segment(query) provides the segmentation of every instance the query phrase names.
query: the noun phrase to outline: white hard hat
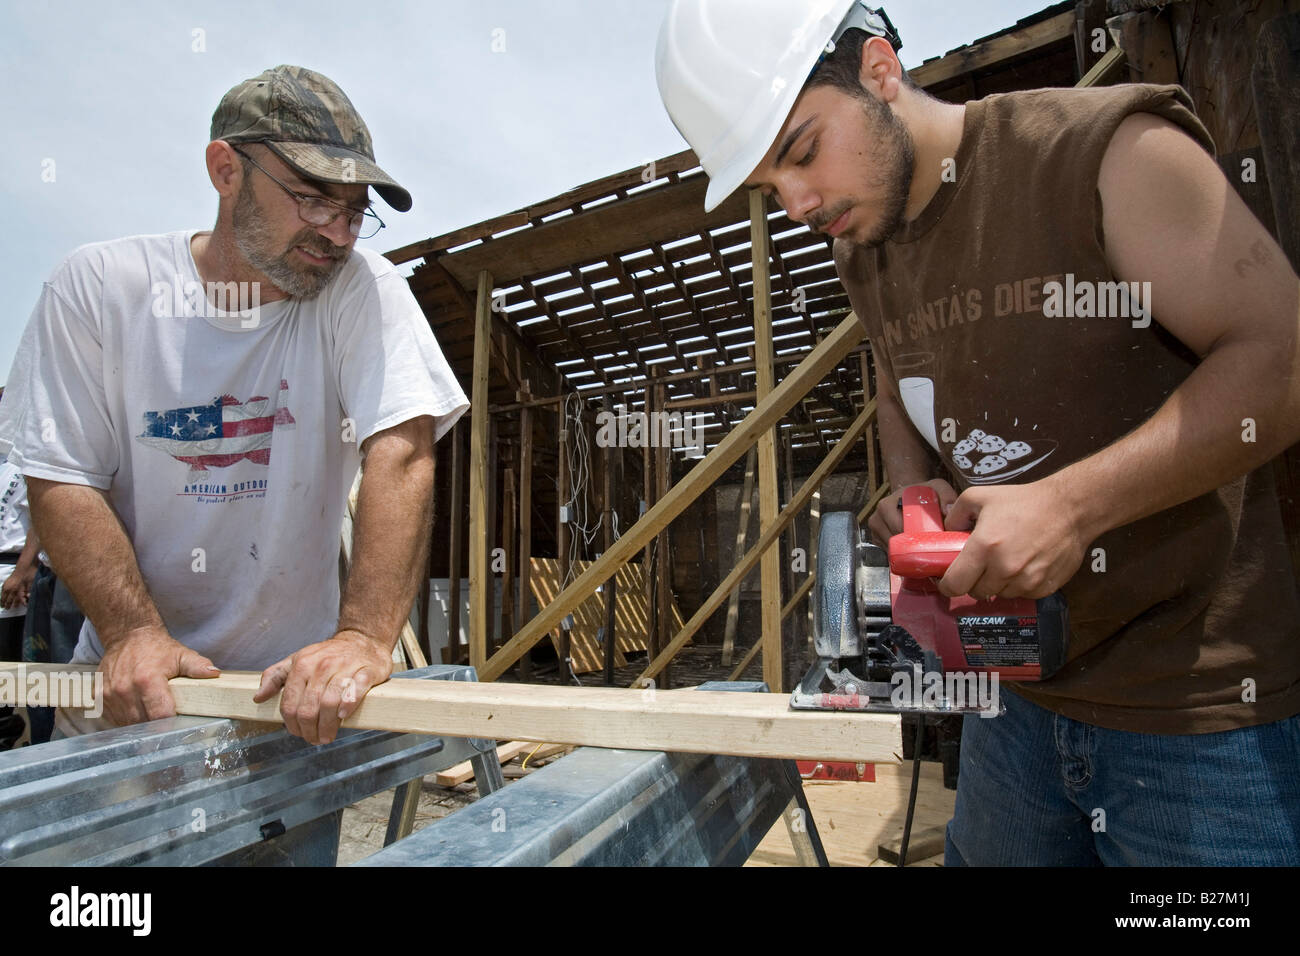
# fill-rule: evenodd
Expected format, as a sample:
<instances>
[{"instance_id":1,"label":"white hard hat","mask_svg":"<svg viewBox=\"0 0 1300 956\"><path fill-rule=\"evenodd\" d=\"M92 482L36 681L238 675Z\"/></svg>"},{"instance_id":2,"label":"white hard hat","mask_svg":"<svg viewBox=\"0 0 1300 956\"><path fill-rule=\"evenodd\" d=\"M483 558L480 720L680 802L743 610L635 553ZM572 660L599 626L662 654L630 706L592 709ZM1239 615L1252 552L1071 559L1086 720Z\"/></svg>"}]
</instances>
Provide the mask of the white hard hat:
<instances>
[{"instance_id":1,"label":"white hard hat","mask_svg":"<svg viewBox=\"0 0 1300 956\"><path fill-rule=\"evenodd\" d=\"M859 0L671 0L657 43L656 76L662 100L675 126L695 151L710 179L704 207L709 212L723 202L756 168L772 144L814 67L844 29L856 27L890 37L897 49L896 35L882 29L888 20Z\"/></svg>"}]
</instances>

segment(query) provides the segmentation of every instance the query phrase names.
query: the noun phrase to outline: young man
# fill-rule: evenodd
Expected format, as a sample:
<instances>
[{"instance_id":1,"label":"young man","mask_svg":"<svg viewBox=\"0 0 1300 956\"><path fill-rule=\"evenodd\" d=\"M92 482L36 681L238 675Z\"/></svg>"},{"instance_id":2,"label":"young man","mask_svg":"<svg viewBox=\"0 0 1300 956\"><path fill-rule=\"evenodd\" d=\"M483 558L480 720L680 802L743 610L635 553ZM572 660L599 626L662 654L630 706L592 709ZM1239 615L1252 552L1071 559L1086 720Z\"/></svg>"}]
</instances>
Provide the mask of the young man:
<instances>
[{"instance_id":1,"label":"young man","mask_svg":"<svg viewBox=\"0 0 1300 956\"><path fill-rule=\"evenodd\" d=\"M283 689L281 708L288 730L312 742L328 742L367 691L391 674L391 652L414 597L429 533L434 443L468 405L405 281L385 259L353 244L382 225L367 204L367 185L400 212L411 208L410 195L375 164L369 131L343 92L328 78L299 67L281 65L228 91L213 116L205 165L220 202L214 229L123 239L81 247L52 274L25 332L0 412L0 433L28 481L33 519L54 568L88 616L73 661L100 662L110 725L154 719L174 713L168 678L215 676L218 668L263 670L257 701ZM346 495L364 456L352 568L340 599L337 569L339 531ZM64 733L97 728L61 711Z\"/></svg>"},{"instance_id":2,"label":"young man","mask_svg":"<svg viewBox=\"0 0 1300 956\"><path fill-rule=\"evenodd\" d=\"M1268 461L1300 438L1298 281L1282 252L1237 197L1212 160L1212 145L1180 88L1147 86L1031 91L957 105L938 102L908 85L887 19L859 2L820 0L768 3L673 2L659 43L659 82L666 106L711 177L710 207L742 183L775 196L793 219L834 237L837 268L876 357L881 441L893 487L926 482L939 489L950 530L974 530L939 586L946 595L1041 597L1063 589L1071 621L1069 661L1056 677L1003 694L1005 717L965 720L960 783L946 853L948 864L1297 864L1300 854L1300 607ZM882 542L900 530L896 495L883 501L869 524ZM936 478L936 455L957 479L961 495Z\"/></svg>"}]
</instances>

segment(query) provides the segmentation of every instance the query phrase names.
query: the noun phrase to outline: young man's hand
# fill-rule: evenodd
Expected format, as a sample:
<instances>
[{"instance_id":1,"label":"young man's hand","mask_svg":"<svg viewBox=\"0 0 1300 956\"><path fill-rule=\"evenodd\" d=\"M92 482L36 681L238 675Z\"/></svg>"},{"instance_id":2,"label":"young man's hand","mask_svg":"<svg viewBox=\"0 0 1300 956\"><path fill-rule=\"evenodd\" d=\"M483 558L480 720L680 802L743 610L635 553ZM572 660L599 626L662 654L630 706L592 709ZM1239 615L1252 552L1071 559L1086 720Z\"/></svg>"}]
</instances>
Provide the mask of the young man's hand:
<instances>
[{"instance_id":1,"label":"young man's hand","mask_svg":"<svg viewBox=\"0 0 1300 956\"><path fill-rule=\"evenodd\" d=\"M882 547L888 548L889 539L902 531L902 511L900 506L902 494L901 490L883 499L868 519L868 528L876 542ZM920 484L935 490L938 494L942 511L945 515L958 498L957 492L943 479L934 479Z\"/></svg>"},{"instance_id":2,"label":"young man's hand","mask_svg":"<svg viewBox=\"0 0 1300 956\"><path fill-rule=\"evenodd\" d=\"M330 640L310 645L266 669L254 699L258 703L268 700L283 689L280 707L287 731L315 745L334 741L341 724L358 706L370 688L387 680L392 673L392 649L373 638L354 630L341 630Z\"/></svg>"},{"instance_id":3,"label":"young man's hand","mask_svg":"<svg viewBox=\"0 0 1300 956\"><path fill-rule=\"evenodd\" d=\"M176 715L174 700L167 682L172 677L210 678L219 676L219 671L209 659L176 641L162 627L144 627L126 633L107 643L99 666L104 682L104 712L119 726Z\"/></svg>"},{"instance_id":4,"label":"young man's hand","mask_svg":"<svg viewBox=\"0 0 1300 956\"><path fill-rule=\"evenodd\" d=\"M960 495L944 520L947 531L971 531L971 536L938 585L941 592L949 597L966 594L981 600L997 597L1043 598L1062 587L1080 567L1091 536L1075 518L1050 478L1022 485L971 487Z\"/></svg>"}]
</instances>

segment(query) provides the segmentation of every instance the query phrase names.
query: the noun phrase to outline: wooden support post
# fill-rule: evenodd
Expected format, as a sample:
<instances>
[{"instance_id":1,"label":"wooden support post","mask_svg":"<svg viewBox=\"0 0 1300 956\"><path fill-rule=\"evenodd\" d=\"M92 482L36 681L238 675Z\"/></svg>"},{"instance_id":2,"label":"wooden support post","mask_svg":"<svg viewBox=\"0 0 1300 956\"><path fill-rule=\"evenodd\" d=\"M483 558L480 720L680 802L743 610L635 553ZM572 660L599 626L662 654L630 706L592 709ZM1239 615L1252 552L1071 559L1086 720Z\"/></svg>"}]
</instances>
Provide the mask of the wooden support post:
<instances>
[{"instance_id":1,"label":"wooden support post","mask_svg":"<svg viewBox=\"0 0 1300 956\"><path fill-rule=\"evenodd\" d=\"M738 556L744 554L748 528L750 521L754 481L757 464L757 448L751 448L747 455L744 482L737 512L738 520L733 561ZM741 594L741 588L737 588L729 597L722 650L721 663L725 666L731 663L734 651L734 640L738 623Z\"/></svg>"},{"instance_id":2,"label":"wooden support post","mask_svg":"<svg viewBox=\"0 0 1300 956\"><path fill-rule=\"evenodd\" d=\"M1130 15L1121 21L1121 46L1127 55L1130 72L1130 83L1179 84L1180 78L1171 25L1171 16L1162 9L1144 11Z\"/></svg>"},{"instance_id":3,"label":"wooden support post","mask_svg":"<svg viewBox=\"0 0 1300 956\"><path fill-rule=\"evenodd\" d=\"M531 607L531 549L533 442L531 408L525 403L520 409L520 437L519 530L519 601L516 614L517 626L523 626L529 618ZM531 675L531 651L526 651L520 658L518 671L521 680L527 680ZM527 402L531 397L529 393L529 381L525 378L517 397L520 402Z\"/></svg>"},{"instance_id":4,"label":"wooden support post","mask_svg":"<svg viewBox=\"0 0 1300 956\"><path fill-rule=\"evenodd\" d=\"M505 469L503 483L502 528L501 546L504 550L504 570L502 576L501 623L501 631L504 641L514 636L515 624L514 614L516 602L514 569L518 554L515 538L515 509L516 505L515 472L513 467Z\"/></svg>"},{"instance_id":5,"label":"wooden support post","mask_svg":"<svg viewBox=\"0 0 1300 956\"><path fill-rule=\"evenodd\" d=\"M455 424L451 436L452 445L451 526L448 591L448 638L443 657L444 663L456 663L460 661L461 587L461 568L463 563L465 534L464 505L464 474L465 464L463 419Z\"/></svg>"},{"instance_id":6,"label":"wooden support post","mask_svg":"<svg viewBox=\"0 0 1300 956\"><path fill-rule=\"evenodd\" d=\"M569 524L571 517L569 513L571 495L568 446L569 438L568 423L565 404L559 407L560 421L558 431L558 485L556 539L560 583L562 588L567 584L571 567L570 547L571 543ZM570 651L569 632L561 624L555 644L558 660L559 676L562 683L568 684L573 676L569 663Z\"/></svg>"},{"instance_id":7,"label":"wooden support post","mask_svg":"<svg viewBox=\"0 0 1300 956\"><path fill-rule=\"evenodd\" d=\"M498 538L500 505L499 483L497 478L499 453L497 436L498 432L496 420L489 414L488 429L486 483L486 547L488 551L490 576L486 579L488 586L486 599L489 615L487 627L488 633L489 656L501 644L500 634L501 608L496 599L498 573L491 568L496 563L494 553L500 539Z\"/></svg>"},{"instance_id":8,"label":"wooden support post","mask_svg":"<svg viewBox=\"0 0 1300 956\"><path fill-rule=\"evenodd\" d=\"M1291 13L1268 20L1258 32L1252 75L1252 88L1261 142L1263 163L1273 207L1277 239L1294 269L1300 272L1300 108L1297 104L1296 90L1300 82L1300 14ZM1289 545L1295 576L1300 581L1300 445L1293 445L1274 460L1274 471L1284 527Z\"/></svg>"},{"instance_id":9,"label":"wooden support post","mask_svg":"<svg viewBox=\"0 0 1300 956\"><path fill-rule=\"evenodd\" d=\"M621 466L621 448L619 455L614 453L615 446L607 445L603 450L604 473L603 478L602 515L603 551L608 551L613 544L613 521L617 510L616 493L621 484L615 474L616 462ZM612 686L614 681L614 665L617 652L616 631L617 576L612 576L604 583L604 646L603 679L606 686Z\"/></svg>"},{"instance_id":10,"label":"wooden support post","mask_svg":"<svg viewBox=\"0 0 1300 956\"><path fill-rule=\"evenodd\" d=\"M749 192L751 223L756 379L757 398L760 403L774 389L773 352L769 271L769 238L765 196L757 189ZM782 557L777 549L769 549L763 555L761 565L761 599L764 679L773 693L784 691L782 660L780 612L781 600L780 567ZM778 512L775 421L759 438L757 475L761 532L768 530L776 519Z\"/></svg>"},{"instance_id":11,"label":"wooden support post","mask_svg":"<svg viewBox=\"0 0 1300 956\"><path fill-rule=\"evenodd\" d=\"M491 578L488 572L487 463L489 368L491 327L492 275L486 271L479 273L477 293L471 406L471 446L469 468L470 513L469 526L470 564L469 571L470 605L469 649L471 665L475 667L481 681L488 658L487 647L491 601Z\"/></svg>"},{"instance_id":12,"label":"wooden support post","mask_svg":"<svg viewBox=\"0 0 1300 956\"><path fill-rule=\"evenodd\" d=\"M801 486L792 499L760 536L759 541L737 563L731 572L658 656L653 659L638 677L634 686L652 678L691 637L769 550L795 516L844 458L865 427L875 416L876 407L873 401L853 423L828 456ZM776 622L779 634L781 611L779 604L775 611ZM764 657L771 652L764 641Z\"/></svg>"},{"instance_id":13,"label":"wooden support post","mask_svg":"<svg viewBox=\"0 0 1300 956\"><path fill-rule=\"evenodd\" d=\"M879 477L877 468L875 428L874 424L868 427L864 437L866 445L868 477L868 494L873 494L878 486ZM863 389L863 407L870 400L873 394L870 361L866 352L860 352L859 358Z\"/></svg>"},{"instance_id":14,"label":"wooden support post","mask_svg":"<svg viewBox=\"0 0 1300 956\"><path fill-rule=\"evenodd\" d=\"M799 540L798 536L801 513L801 508L782 537L781 562L781 574L783 582L783 593L793 595L796 590L793 566L793 556ZM805 662L804 650L800 643L802 633L801 618L791 619L788 626L789 638L785 680L786 686L792 686L799 678ZM793 478L794 464L792 442L788 433L782 436L783 465L782 486L784 499L787 504L793 499ZM784 635L787 628L784 607L781 616L783 635L783 654L787 653Z\"/></svg>"},{"instance_id":15,"label":"wooden support post","mask_svg":"<svg viewBox=\"0 0 1300 956\"><path fill-rule=\"evenodd\" d=\"M674 519L713 484L758 438L759 434L779 421L810 389L841 362L862 340L865 332L856 316L850 312L821 343L808 354L789 375L676 484L670 493L653 507L602 556L565 589L496 654L479 676L492 681L511 666L523 650L530 648L656 535L661 527Z\"/></svg>"},{"instance_id":16,"label":"wooden support post","mask_svg":"<svg viewBox=\"0 0 1300 956\"><path fill-rule=\"evenodd\" d=\"M882 499L890 493L890 485L887 480L876 491L870 498L865 506L857 513L857 520L860 525L865 523L871 514Z\"/></svg>"},{"instance_id":17,"label":"wooden support post","mask_svg":"<svg viewBox=\"0 0 1300 956\"><path fill-rule=\"evenodd\" d=\"M647 614L646 623L648 652L653 657L657 652L658 630L655 579L655 560L657 545L657 539L647 541L642 557L645 579L644 583ZM643 488L642 499L648 512L655 504L654 460L649 440L642 441ZM643 408L647 430L652 419L656 394L652 380L658 373L657 366L650 369L651 378L645 386Z\"/></svg>"},{"instance_id":18,"label":"wooden support post","mask_svg":"<svg viewBox=\"0 0 1300 956\"><path fill-rule=\"evenodd\" d=\"M672 610L672 563L670 525L665 524L658 535L656 570L656 639L652 647L661 649L670 641L673 621ZM671 484L671 464L670 449L666 442L669 437L657 428L658 440L654 442L656 501L661 500L667 495ZM655 384L656 395L655 406L657 411L664 410L666 387L662 384ZM660 686L667 689L672 687L671 670L666 665L661 674Z\"/></svg>"},{"instance_id":19,"label":"wooden support post","mask_svg":"<svg viewBox=\"0 0 1300 956\"><path fill-rule=\"evenodd\" d=\"M818 550L820 529L821 495L819 491L812 496L810 507L809 536L809 552L810 584L815 581L815 572L818 565ZM815 602L808 602L806 618L807 622L808 646L811 652L815 654L815 637L816 633Z\"/></svg>"}]
</instances>

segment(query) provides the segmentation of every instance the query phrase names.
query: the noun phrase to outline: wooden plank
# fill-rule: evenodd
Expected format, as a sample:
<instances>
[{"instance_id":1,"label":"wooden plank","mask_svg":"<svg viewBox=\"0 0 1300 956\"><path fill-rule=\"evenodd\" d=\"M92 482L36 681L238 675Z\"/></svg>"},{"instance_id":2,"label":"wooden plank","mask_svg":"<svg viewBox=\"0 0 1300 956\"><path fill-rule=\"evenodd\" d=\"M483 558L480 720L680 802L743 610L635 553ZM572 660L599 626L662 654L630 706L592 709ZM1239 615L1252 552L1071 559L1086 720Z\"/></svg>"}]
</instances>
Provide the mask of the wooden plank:
<instances>
[{"instance_id":1,"label":"wooden plank","mask_svg":"<svg viewBox=\"0 0 1300 956\"><path fill-rule=\"evenodd\" d=\"M559 219L442 257L442 262L453 276L466 285L482 270L490 271L502 286L523 278L566 270L582 264L598 261L654 242L667 243L701 231L743 221L746 216L745 196L738 192L711 213L702 212L708 179L698 176L677 184L668 185L584 212Z\"/></svg>"},{"instance_id":2,"label":"wooden plank","mask_svg":"<svg viewBox=\"0 0 1300 956\"><path fill-rule=\"evenodd\" d=\"M647 646L654 657L658 626L654 587L654 572L655 540L647 538L642 555L642 566L645 570L644 593L647 612ZM641 449L642 473L642 500L647 511L653 508L656 502L656 484L654 480L654 460L649 442L643 442ZM653 369L644 389L644 410L648 416L653 416L656 393L651 381L659 369Z\"/></svg>"},{"instance_id":3,"label":"wooden plank","mask_svg":"<svg viewBox=\"0 0 1300 956\"><path fill-rule=\"evenodd\" d=\"M422 257L480 239L487 239L499 232L527 225L532 219L548 215L581 203L611 195L619 189L643 183L644 166L638 166L588 183L552 198L480 223L458 229L441 236L419 241L384 254L392 262L399 263ZM699 161L692 150L686 150L654 161L655 178L699 167Z\"/></svg>"},{"instance_id":4,"label":"wooden plank","mask_svg":"<svg viewBox=\"0 0 1300 956\"><path fill-rule=\"evenodd\" d=\"M1004 61L1074 37L1075 12L1069 9L1053 17L983 42L969 45L909 71L912 78L919 86L925 88L954 79L964 74L999 65Z\"/></svg>"},{"instance_id":5,"label":"wooden plank","mask_svg":"<svg viewBox=\"0 0 1300 956\"><path fill-rule=\"evenodd\" d=\"M864 525L872 512L883 498L890 493L890 483L886 480L871 496L867 503L857 514L857 520L860 525Z\"/></svg>"},{"instance_id":6,"label":"wooden plank","mask_svg":"<svg viewBox=\"0 0 1300 956\"><path fill-rule=\"evenodd\" d=\"M532 500L533 432L532 409L525 403L519 410L520 434L519 539L518 561L519 575L519 604L516 615L517 626L521 626L528 620L531 613L530 585L532 542ZM531 675L531 657L529 652L520 657L518 674L521 680L527 680ZM528 400L530 383L526 378L518 395L522 402Z\"/></svg>"},{"instance_id":7,"label":"wooden plank","mask_svg":"<svg viewBox=\"0 0 1300 956\"><path fill-rule=\"evenodd\" d=\"M566 744L544 743L535 746L525 756L521 763L526 766L529 762L544 760L559 754L568 752L574 749L572 745Z\"/></svg>"},{"instance_id":8,"label":"wooden plank","mask_svg":"<svg viewBox=\"0 0 1300 956\"><path fill-rule=\"evenodd\" d=\"M757 439L759 434L777 422L862 340L864 331L856 316L850 312L831 333L741 422L716 446L688 472L669 494L632 525L608 551L497 653L479 674L480 679L493 680L511 666L520 653L532 646L624 563L716 481Z\"/></svg>"},{"instance_id":9,"label":"wooden plank","mask_svg":"<svg viewBox=\"0 0 1300 956\"><path fill-rule=\"evenodd\" d=\"M465 534L464 501L465 483L464 479L465 457L462 419L454 425L451 433L452 451L451 519L448 591L448 639L443 655L443 663L455 663L460 660L461 568L463 562Z\"/></svg>"},{"instance_id":10,"label":"wooden plank","mask_svg":"<svg viewBox=\"0 0 1300 956\"><path fill-rule=\"evenodd\" d=\"M571 495L569 460L567 406L560 406L558 413L560 417L557 448L558 464L557 525L558 578L561 585L568 581L571 561L571 534L569 528L570 517L566 515ZM567 630L562 625L554 637L560 676L562 683L568 683L572 673L570 661L570 643Z\"/></svg>"},{"instance_id":11,"label":"wooden plank","mask_svg":"<svg viewBox=\"0 0 1300 956\"><path fill-rule=\"evenodd\" d=\"M773 344L769 266L769 238L766 214L767 200L760 190L749 190L753 279L753 314L755 338L756 394L760 403L774 389ZM764 680L772 691L779 693L785 689L782 658L781 593L781 555L776 547L764 549L761 560L761 608ZM776 428L774 423L759 436L756 477L759 496L760 533L768 531L777 519L778 497L776 451Z\"/></svg>"},{"instance_id":12,"label":"wooden plank","mask_svg":"<svg viewBox=\"0 0 1300 956\"><path fill-rule=\"evenodd\" d=\"M832 866L885 866L877 855L877 846L895 837L901 837L910 787L911 762L900 766L876 765L874 782L830 780L803 781L803 790ZM954 813L955 792L943 789L941 766L934 762L922 762L913 831L944 826ZM786 828L773 825L745 866L792 866L797 862ZM937 855L924 860L909 850L908 867L942 865L942 857Z\"/></svg>"},{"instance_id":13,"label":"wooden plank","mask_svg":"<svg viewBox=\"0 0 1300 956\"><path fill-rule=\"evenodd\" d=\"M808 596L815 581L815 573L809 573L783 608L781 614L783 621L792 614L802 601ZM727 678L728 682L740 680L741 676L757 654L761 652L762 643L761 639L753 644Z\"/></svg>"},{"instance_id":14,"label":"wooden plank","mask_svg":"<svg viewBox=\"0 0 1300 956\"><path fill-rule=\"evenodd\" d=\"M671 607L672 603L672 537L668 535L667 523L659 532L659 544L655 546L655 639L650 652L665 646L672 637ZM667 495L672 482L670 474L672 464L668 457L668 447L660 442L655 442L654 457L655 502ZM665 666L659 677L659 686L666 688L672 687L672 670ZM655 385L655 410L662 410L664 399L664 385Z\"/></svg>"},{"instance_id":15,"label":"wooden plank","mask_svg":"<svg viewBox=\"0 0 1300 956\"><path fill-rule=\"evenodd\" d=\"M1076 85L1080 87L1103 86L1115 81L1119 75L1126 62L1125 52L1120 46L1112 45L1105 55L1084 75Z\"/></svg>"},{"instance_id":16,"label":"wooden plank","mask_svg":"<svg viewBox=\"0 0 1300 956\"><path fill-rule=\"evenodd\" d=\"M344 726L388 731L549 742L560 740L581 746L796 759L813 759L895 763L901 760L901 721L896 715L791 710L784 696L691 690L646 692L618 688L558 687L516 684L412 680L392 680L371 689ZM169 683L180 714L280 723L279 696L258 705L251 700L260 682L259 673L228 671L212 679L173 678Z\"/></svg>"},{"instance_id":17,"label":"wooden plank","mask_svg":"<svg viewBox=\"0 0 1300 956\"><path fill-rule=\"evenodd\" d=\"M469 572L470 604L469 649L471 665L481 673L488 660L487 653L491 578L488 572L487 472L488 388L491 300L493 285L493 276L485 271L478 275L471 408L471 448L469 466L470 513L469 522L470 563Z\"/></svg>"},{"instance_id":18,"label":"wooden plank","mask_svg":"<svg viewBox=\"0 0 1300 956\"><path fill-rule=\"evenodd\" d=\"M612 686L617 653L617 574L604 584L604 623L603 642L604 648L603 677L605 686ZM614 475L616 461L621 465L621 451L615 456L613 445L607 445L603 450L602 522L603 550L608 550L613 543L613 521L617 511L614 501L616 490L619 486Z\"/></svg>"},{"instance_id":19,"label":"wooden plank","mask_svg":"<svg viewBox=\"0 0 1300 956\"><path fill-rule=\"evenodd\" d=\"M751 448L746 457L745 475L742 493L738 508L738 523L733 556L745 554L745 546L752 505L753 488L756 470L757 452L756 448ZM722 665L726 666L731 663L734 651L734 640L738 621L741 590L738 586L729 596L721 660Z\"/></svg>"},{"instance_id":20,"label":"wooden plank","mask_svg":"<svg viewBox=\"0 0 1300 956\"><path fill-rule=\"evenodd\" d=\"M794 583L793 556L799 540L800 520L802 513L801 508L781 538L783 560L781 561L782 585L782 593L792 595L797 591ZM781 434L782 458L782 468L781 481L784 501L788 503L793 499L794 489L793 484L794 472L793 443L789 432ZM790 623L791 647L796 649L793 661L787 661L787 666L798 662L800 653L799 642L802 630L800 617L795 617ZM780 617L783 628L788 614L783 606Z\"/></svg>"},{"instance_id":21,"label":"wooden plank","mask_svg":"<svg viewBox=\"0 0 1300 956\"><path fill-rule=\"evenodd\" d=\"M471 761L465 761L435 775L435 784L444 787L452 787L465 783L474 778L475 772ZM499 743L496 749L496 756L501 764L507 763L514 758L531 750L535 745L531 742L512 741L505 743Z\"/></svg>"},{"instance_id":22,"label":"wooden plank","mask_svg":"<svg viewBox=\"0 0 1300 956\"><path fill-rule=\"evenodd\" d=\"M1143 83L1176 84L1180 82L1170 17L1162 11L1149 10L1122 20L1120 44L1127 56L1131 82Z\"/></svg>"},{"instance_id":23,"label":"wooden plank","mask_svg":"<svg viewBox=\"0 0 1300 956\"><path fill-rule=\"evenodd\" d=\"M1300 102L1295 94L1300 82L1300 14L1290 14L1270 21L1261 28L1257 42L1255 62L1252 69L1252 86L1263 153L1263 162L1274 207L1278 241L1295 270L1300 271Z\"/></svg>"},{"instance_id":24,"label":"wooden plank","mask_svg":"<svg viewBox=\"0 0 1300 956\"><path fill-rule=\"evenodd\" d=\"M488 586L486 597L488 615L487 632L487 655L501 644L500 627L502 609L496 599L497 572L492 568L496 563L493 556L499 540L498 535L500 504L498 473L499 447L497 421L490 413L487 418L488 425L486 446L487 454L485 493L487 522L480 534L485 536L485 545L488 555L488 575L484 579ZM489 368L489 382L492 373Z\"/></svg>"},{"instance_id":25,"label":"wooden plank","mask_svg":"<svg viewBox=\"0 0 1300 956\"><path fill-rule=\"evenodd\" d=\"M908 860L919 861L944 852L945 844L946 824L937 826L932 826L910 834L908 849ZM884 843L879 844L877 850L878 857L886 863L897 864L901 853L902 835L898 836Z\"/></svg>"},{"instance_id":26,"label":"wooden plank","mask_svg":"<svg viewBox=\"0 0 1300 956\"><path fill-rule=\"evenodd\" d=\"M1086 76L1104 54L1115 47L1105 27L1107 0L1077 0L1075 8L1075 28L1074 32L1076 71L1078 77ZM1094 32L1100 29L1105 40L1105 48L1100 53L1094 49Z\"/></svg>"},{"instance_id":27,"label":"wooden plank","mask_svg":"<svg viewBox=\"0 0 1300 956\"><path fill-rule=\"evenodd\" d=\"M817 490L844 458L865 427L875 417L876 407L874 399L850 428L845 437L822 462L768 528L764 530L755 546L742 557L730 573L663 651L647 667L634 682L633 686L637 686L655 675L702 625L753 568ZM765 648L764 654L772 653L770 648ZM777 622L779 630L780 617L779 607ZM764 681L768 679L765 668ZM769 682L769 688L776 689Z\"/></svg>"},{"instance_id":28,"label":"wooden plank","mask_svg":"<svg viewBox=\"0 0 1300 956\"><path fill-rule=\"evenodd\" d=\"M751 360L737 363L713 366L688 372L663 374L660 380L666 384L693 381L703 377L713 377L753 371L755 366ZM588 400L601 395L618 394L641 390L644 386L644 380L634 380L608 386L582 387L582 395ZM562 395L541 397L531 396L526 404L530 407L550 406L564 401ZM775 367L798 364L806 357L806 353L776 356L772 362ZM513 403L490 406L492 411L501 413L519 410L524 403L517 399ZM734 393L720 393L718 397L723 401L741 400L744 396ZM860 353L867 349L867 345L857 345L846 354Z\"/></svg>"},{"instance_id":29,"label":"wooden plank","mask_svg":"<svg viewBox=\"0 0 1300 956\"><path fill-rule=\"evenodd\" d=\"M515 473L513 468L506 468L503 481L502 532L501 546L504 550L504 571L502 575L501 630L504 639L512 637L515 631L515 607L517 600L515 585L514 569L518 554L515 538L516 497L515 484Z\"/></svg>"},{"instance_id":30,"label":"wooden plank","mask_svg":"<svg viewBox=\"0 0 1300 956\"><path fill-rule=\"evenodd\" d=\"M1295 93L1300 86L1300 14L1292 13L1267 21L1259 31L1252 70L1252 86L1262 150L1263 163L1273 207L1276 238L1295 271L1300 271L1300 104ZM1276 458L1273 465L1284 525L1296 578L1300 581L1300 445L1294 445Z\"/></svg>"}]
</instances>

